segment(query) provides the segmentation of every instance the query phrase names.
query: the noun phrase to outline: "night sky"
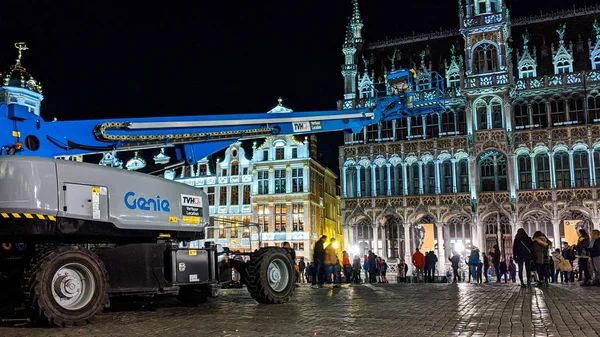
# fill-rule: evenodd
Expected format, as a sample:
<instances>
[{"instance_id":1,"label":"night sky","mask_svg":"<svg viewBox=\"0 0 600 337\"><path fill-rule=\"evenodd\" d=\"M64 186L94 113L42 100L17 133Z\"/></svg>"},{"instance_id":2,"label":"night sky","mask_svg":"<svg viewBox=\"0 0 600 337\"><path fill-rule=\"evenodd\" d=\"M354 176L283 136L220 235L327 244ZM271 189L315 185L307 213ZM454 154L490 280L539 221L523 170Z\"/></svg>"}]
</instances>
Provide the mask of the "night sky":
<instances>
[{"instance_id":1,"label":"night sky","mask_svg":"<svg viewBox=\"0 0 600 337\"><path fill-rule=\"evenodd\" d=\"M327 110L336 108L336 101L343 96L343 79L340 73L343 56L341 51L347 18L351 13L351 0L322 0L286 1L278 0L240 1L161 1L160 5L134 1L4 0L0 16L0 66L3 71L15 62L14 42L25 41L30 49L24 53L23 65L43 84L45 99L42 105L42 116L46 119L77 119L266 112L274 106L278 97L283 97L284 105L297 111ZM366 39L371 41L458 27L457 0L405 1L361 0L361 8L365 25L363 31ZM595 4L593 0L509 0L513 17L555 10ZM337 167L337 148L323 145L319 148L329 159L327 165ZM341 135L336 140L341 144Z\"/></svg>"}]
</instances>

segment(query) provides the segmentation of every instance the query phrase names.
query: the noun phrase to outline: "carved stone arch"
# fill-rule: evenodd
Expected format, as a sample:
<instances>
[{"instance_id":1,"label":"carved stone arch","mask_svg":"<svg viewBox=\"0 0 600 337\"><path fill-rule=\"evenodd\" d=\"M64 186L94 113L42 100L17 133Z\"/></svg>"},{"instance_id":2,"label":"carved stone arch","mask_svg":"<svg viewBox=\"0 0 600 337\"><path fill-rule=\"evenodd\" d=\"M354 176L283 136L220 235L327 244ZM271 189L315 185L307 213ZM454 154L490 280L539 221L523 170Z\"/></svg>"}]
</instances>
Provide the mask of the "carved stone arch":
<instances>
[{"instance_id":1,"label":"carved stone arch","mask_svg":"<svg viewBox=\"0 0 600 337\"><path fill-rule=\"evenodd\" d=\"M428 211L420 211L414 213L409 217L408 221L412 224L434 223L437 223L435 215Z\"/></svg>"},{"instance_id":2,"label":"carved stone arch","mask_svg":"<svg viewBox=\"0 0 600 337\"><path fill-rule=\"evenodd\" d=\"M402 215L397 212L395 208L394 209L391 205L387 205L383 211L376 219L376 223L383 225L385 221L385 218L391 216L398 217L403 221L404 219Z\"/></svg>"},{"instance_id":3,"label":"carved stone arch","mask_svg":"<svg viewBox=\"0 0 600 337\"><path fill-rule=\"evenodd\" d=\"M536 154L548 153L549 151L548 147L544 144L537 144L533 149L533 151L532 152Z\"/></svg>"},{"instance_id":4,"label":"carved stone arch","mask_svg":"<svg viewBox=\"0 0 600 337\"><path fill-rule=\"evenodd\" d=\"M522 155L527 155L531 153L531 151L526 146L522 145L515 150L515 157Z\"/></svg>"},{"instance_id":5,"label":"carved stone arch","mask_svg":"<svg viewBox=\"0 0 600 337\"><path fill-rule=\"evenodd\" d=\"M463 210L450 210L444 214L440 217L441 221L446 225L448 224L451 219L458 217L466 217L469 221L473 221L471 214L468 213Z\"/></svg>"},{"instance_id":6,"label":"carved stone arch","mask_svg":"<svg viewBox=\"0 0 600 337\"><path fill-rule=\"evenodd\" d=\"M529 209L521 214L519 216L519 221L524 221L531 218L545 218L552 219L552 214L548 211L544 209L534 208L536 209Z\"/></svg>"},{"instance_id":7,"label":"carved stone arch","mask_svg":"<svg viewBox=\"0 0 600 337\"><path fill-rule=\"evenodd\" d=\"M364 211L361 206L357 207L348 214L346 218L352 220L352 219L359 220L363 218L365 218L372 222L372 218L364 212Z\"/></svg>"},{"instance_id":8,"label":"carved stone arch","mask_svg":"<svg viewBox=\"0 0 600 337\"><path fill-rule=\"evenodd\" d=\"M509 220L513 218L512 217L502 206L495 202L491 204L490 204L488 208L485 212L481 214L480 218L482 222L485 222L486 218L487 218L492 215L496 214L500 214L506 216Z\"/></svg>"},{"instance_id":9,"label":"carved stone arch","mask_svg":"<svg viewBox=\"0 0 600 337\"><path fill-rule=\"evenodd\" d=\"M581 141L579 141L574 144L573 143L572 150L575 151L582 151L580 150L587 151L589 148L589 146L585 143Z\"/></svg>"},{"instance_id":10,"label":"carved stone arch","mask_svg":"<svg viewBox=\"0 0 600 337\"><path fill-rule=\"evenodd\" d=\"M577 229L585 229L589 234L593 226L591 221L592 217L592 212L584 207L569 207L564 209L559 212L559 218L561 221L568 220L581 220L577 225Z\"/></svg>"},{"instance_id":11,"label":"carved stone arch","mask_svg":"<svg viewBox=\"0 0 600 337\"><path fill-rule=\"evenodd\" d=\"M343 166L346 167L353 167L357 165L357 163L354 159L350 158L351 159L347 159Z\"/></svg>"},{"instance_id":12,"label":"carved stone arch","mask_svg":"<svg viewBox=\"0 0 600 337\"><path fill-rule=\"evenodd\" d=\"M568 147L564 142L560 141L559 142L558 141L554 147L553 147L552 151L556 153L557 152L563 151L567 151L568 153L569 149Z\"/></svg>"}]
</instances>

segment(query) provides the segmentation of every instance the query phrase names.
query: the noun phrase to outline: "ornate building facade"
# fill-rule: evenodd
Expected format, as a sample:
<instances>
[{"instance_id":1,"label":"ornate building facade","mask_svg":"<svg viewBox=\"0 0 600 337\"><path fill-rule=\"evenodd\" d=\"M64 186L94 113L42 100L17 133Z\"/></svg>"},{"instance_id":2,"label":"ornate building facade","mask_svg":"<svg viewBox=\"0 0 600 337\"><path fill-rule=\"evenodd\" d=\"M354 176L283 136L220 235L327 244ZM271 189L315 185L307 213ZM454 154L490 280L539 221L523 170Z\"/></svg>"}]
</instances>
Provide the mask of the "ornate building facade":
<instances>
[{"instance_id":1,"label":"ornate building facade","mask_svg":"<svg viewBox=\"0 0 600 337\"><path fill-rule=\"evenodd\" d=\"M257 249L261 246L280 246L284 241L288 241L296 251L297 257L305 257L309 262L312 258L312 246L321 235L337 238L342 247L344 240L341 223L340 196L338 192L337 175L318 161L317 142L316 137L297 137L289 135L268 137L259 143L253 143L253 156L249 159L241 143L232 144L225 152L223 160L216 160L216 170L212 172L209 159L204 159L192 166L187 166L177 171L167 171L164 177L203 189L208 194L210 213L213 218L213 227L207 231L207 239L235 250L246 251ZM279 105L268 113L284 113L293 111L282 106L280 101ZM104 156L107 162L111 163L115 160L108 154Z\"/></svg>"},{"instance_id":2,"label":"ornate building facade","mask_svg":"<svg viewBox=\"0 0 600 337\"><path fill-rule=\"evenodd\" d=\"M452 250L465 251L473 245L487 251L497 242L508 259L511 254L512 236L521 226L531 235L537 230L544 232L556 245L565 240L565 229L573 224L587 229L600 228L599 198L600 170L600 26L595 20L600 14L600 6L577 9L513 20L503 0L462 0L458 2L459 29L365 44L361 32L363 25L359 5L356 0L343 47L345 62L342 68L346 96L337 104L340 110L367 106L374 93L374 83L383 82L385 73L400 68L416 69L418 85L426 85L433 70L445 75L446 83L446 112L400 119L365 128L362 133L345 136L345 145L339 149L342 190L343 225L349 244L356 245L363 251L370 249L387 258L409 257L422 240L422 227L432 232L439 261L446 261Z\"/></svg>"}]
</instances>

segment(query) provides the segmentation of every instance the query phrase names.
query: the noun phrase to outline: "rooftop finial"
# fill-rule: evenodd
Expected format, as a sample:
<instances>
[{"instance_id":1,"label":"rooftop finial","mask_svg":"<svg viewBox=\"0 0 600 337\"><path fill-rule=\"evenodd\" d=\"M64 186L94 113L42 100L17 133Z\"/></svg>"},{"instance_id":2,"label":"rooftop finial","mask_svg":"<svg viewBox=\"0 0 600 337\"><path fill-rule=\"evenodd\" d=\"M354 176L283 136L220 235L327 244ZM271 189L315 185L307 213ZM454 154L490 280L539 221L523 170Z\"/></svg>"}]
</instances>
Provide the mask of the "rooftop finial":
<instances>
[{"instance_id":1,"label":"rooftop finial","mask_svg":"<svg viewBox=\"0 0 600 337\"><path fill-rule=\"evenodd\" d=\"M524 43L524 49L526 50L528 49L529 35L528 31L526 29L526 32L522 35Z\"/></svg>"},{"instance_id":2,"label":"rooftop finial","mask_svg":"<svg viewBox=\"0 0 600 337\"><path fill-rule=\"evenodd\" d=\"M597 20L596 18L593 25L593 27L595 31L597 40L600 40L600 25L598 25Z\"/></svg>"},{"instance_id":3,"label":"rooftop finial","mask_svg":"<svg viewBox=\"0 0 600 337\"><path fill-rule=\"evenodd\" d=\"M280 97L278 99L278 106L282 106L283 99Z\"/></svg>"},{"instance_id":4,"label":"rooftop finial","mask_svg":"<svg viewBox=\"0 0 600 337\"><path fill-rule=\"evenodd\" d=\"M564 36L566 28L566 23L565 23L561 26L558 27L560 28L555 31L558 33L561 43L564 43Z\"/></svg>"},{"instance_id":5,"label":"rooftop finial","mask_svg":"<svg viewBox=\"0 0 600 337\"><path fill-rule=\"evenodd\" d=\"M22 51L27 50L29 49L24 42L18 42L16 43L15 44L15 48L19 49L18 50L18 57L16 61L16 66L21 66Z\"/></svg>"}]
</instances>

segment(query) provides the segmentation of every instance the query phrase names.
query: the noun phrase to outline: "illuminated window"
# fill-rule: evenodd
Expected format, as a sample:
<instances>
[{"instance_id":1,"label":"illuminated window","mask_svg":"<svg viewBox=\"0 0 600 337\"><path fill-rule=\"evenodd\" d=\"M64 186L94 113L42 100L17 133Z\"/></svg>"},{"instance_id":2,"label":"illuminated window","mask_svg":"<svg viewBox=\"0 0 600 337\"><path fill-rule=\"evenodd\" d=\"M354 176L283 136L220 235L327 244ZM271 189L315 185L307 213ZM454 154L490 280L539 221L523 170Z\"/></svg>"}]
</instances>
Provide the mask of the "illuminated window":
<instances>
[{"instance_id":1,"label":"illuminated window","mask_svg":"<svg viewBox=\"0 0 600 337\"><path fill-rule=\"evenodd\" d=\"M227 205L227 187L224 186L219 188L220 190L220 200L219 205L224 206L222 205Z\"/></svg>"},{"instance_id":2,"label":"illuminated window","mask_svg":"<svg viewBox=\"0 0 600 337\"><path fill-rule=\"evenodd\" d=\"M234 175L239 175L239 166L237 160L236 162L232 162L231 167L231 175L236 176Z\"/></svg>"},{"instance_id":3,"label":"illuminated window","mask_svg":"<svg viewBox=\"0 0 600 337\"><path fill-rule=\"evenodd\" d=\"M231 190L230 197L231 195L230 201L230 205L238 205L239 203L239 186L235 185L233 186L231 186Z\"/></svg>"},{"instance_id":4,"label":"illuminated window","mask_svg":"<svg viewBox=\"0 0 600 337\"><path fill-rule=\"evenodd\" d=\"M287 221L287 211L286 204L276 204L275 207L275 231L278 232L284 232L286 231Z\"/></svg>"},{"instance_id":5,"label":"illuminated window","mask_svg":"<svg viewBox=\"0 0 600 337\"><path fill-rule=\"evenodd\" d=\"M270 213L268 208L267 205L258 205L258 223L261 227L263 232L269 232L269 213Z\"/></svg>"},{"instance_id":6,"label":"illuminated window","mask_svg":"<svg viewBox=\"0 0 600 337\"><path fill-rule=\"evenodd\" d=\"M243 216L242 221L243 221L242 226L243 230L242 231L242 237L245 238L249 238L251 229L250 224L251 219L250 216Z\"/></svg>"},{"instance_id":7,"label":"illuminated window","mask_svg":"<svg viewBox=\"0 0 600 337\"><path fill-rule=\"evenodd\" d=\"M216 205L215 204L215 187L208 187L206 191L206 192L208 196L209 205L212 206Z\"/></svg>"},{"instance_id":8,"label":"illuminated window","mask_svg":"<svg viewBox=\"0 0 600 337\"><path fill-rule=\"evenodd\" d=\"M304 212L303 204L301 203L296 203L294 204L293 205L292 213L293 227L293 231L304 231L304 222L303 218Z\"/></svg>"},{"instance_id":9,"label":"illuminated window","mask_svg":"<svg viewBox=\"0 0 600 337\"><path fill-rule=\"evenodd\" d=\"M276 158L274 159L278 160L282 160L284 159L285 149L283 148L276 148L275 152Z\"/></svg>"},{"instance_id":10,"label":"illuminated window","mask_svg":"<svg viewBox=\"0 0 600 337\"><path fill-rule=\"evenodd\" d=\"M230 231L230 237L233 238L239 238L239 226L240 226L239 222L239 218L234 216L234 217L231 218Z\"/></svg>"},{"instance_id":11,"label":"illuminated window","mask_svg":"<svg viewBox=\"0 0 600 337\"><path fill-rule=\"evenodd\" d=\"M220 218L219 223L219 238L227 238L227 222L225 218Z\"/></svg>"},{"instance_id":12,"label":"illuminated window","mask_svg":"<svg viewBox=\"0 0 600 337\"><path fill-rule=\"evenodd\" d=\"M251 189L250 185L244 185L243 188L243 204L246 205L250 204L251 196Z\"/></svg>"}]
</instances>

